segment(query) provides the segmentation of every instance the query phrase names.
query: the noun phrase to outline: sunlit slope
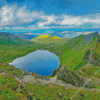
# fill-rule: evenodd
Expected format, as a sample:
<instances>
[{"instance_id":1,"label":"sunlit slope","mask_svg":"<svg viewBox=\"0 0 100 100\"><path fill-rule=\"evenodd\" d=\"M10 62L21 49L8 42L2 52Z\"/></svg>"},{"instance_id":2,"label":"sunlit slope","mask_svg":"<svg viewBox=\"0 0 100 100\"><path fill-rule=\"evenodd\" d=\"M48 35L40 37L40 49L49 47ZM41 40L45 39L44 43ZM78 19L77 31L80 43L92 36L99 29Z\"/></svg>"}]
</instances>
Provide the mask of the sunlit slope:
<instances>
[{"instance_id":1,"label":"sunlit slope","mask_svg":"<svg viewBox=\"0 0 100 100\"><path fill-rule=\"evenodd\" d=\"M69 70L64 69L64 71L65 72L61 71L57 74L59 75L64 73L65 76L63 78L66 80L61 80L67 82L62 82L62 84L58 82L58 85L55 81L55 83L48 82L49 80L49 78L47 77L40 76L34 73L33 74L29 74L28 72L23 71L19 69L9 65L3 62L0 62L0 99L3 100L26 100L27 97L27 100L60 100L76 100L76 99L80 100L80 98L83 100L88 100L86 99L93 100L99 100L100 96L100 84L98 84L99 82L100 77L100 73L97 75L92 79L90 80L94 83L92 84L90 83L83 87L72 85L73 81L77 82L77 79L75 77L79 78L80 76L81 75L77 76L75 71ZM80 74L85 75L85 77L90 76L89 78L94 74L97 69L100 69L100 67L96 67L92 66L91 68L89 67L83 69L83 73ZM44 84L40 81L38 80L41 80L45 82L47 82L48 83ZM67 79L66 78L66 72L65 74L66 70L68 75L69 75ZM68 84L68 80L73 80L69 83L71 84ZM78 81L81 82L80 79ZM62 76L58 77L61 78L61 77ZM58 79L57 81L59 81ZM86 74L83 74L84 73Z\"/></svg>"},{"instance_id":2,"label":"sunlit slope","mask_svg":"<svg viewBox=\"0 0 100 100\"><path fill-rule=\"evenodd\" d=\"M97 62L100 63L100 36L99 34L98 40L96 44L96 47L94 51L94 57Z\"/></svg>"},{"instance_id":3,"label":"sunlit slope","mask_svg":"<svg viewBox=\"0 0 100 100\"><path fill-rule=\"evenodd\" d=\"M57 99L63 100L67 100L65 99L72 100L80 99L85 100L89 99L92 100L99 100L100 96L100 66L96 66L94 65L87 67L86 66L90 58L91 50L91 48L95 48L94 47L96 43L96 48L92 50L94 50L95 55L94 56L95 59L99 64L100 60L100 38L98 34L99 33L90 33L92 34L85 35L81 35L70 40L65 43L42 44L36 43L27 44L16 45L15 44L11 45L6 44L6 46L4 43L0 44L0 92L0 96L1 100L7 100L5 99L14 100L25 100L26 98L29 100L45 100L50 99L59 100ZM4 62L9 62L19 57L27 54L38 49L47 50L51 51L55 53L59 56L60 62L61 64L59 68L55 70L55 72L54 76L57 76L57 80L55 80L55 77L51 77L51 79L47 77L40 76L34 73L33 74L29 74L29 73L9 65ZM46 82L46 85L41 83ZM53 84L51 80L55 82ZM62 65L67 65L63 67ZM11 43L9 42L9 44L13 44Z\"/></svg>"},{"instance_id":4,"label":"sunlit slope","mask_svg":"<svg viewBox=\"0 0 100 100\"><path fill-rule=\"evenodd\" d=\"M70 39L66 38L61 38L57 36L51 35L41 35L41 36L31 39L31 41L45 44L54 43L63 43L68 41Z\"/></svg>"},{"instance_id":5,"label":"sunlit slope","mask_svg":"<svg viewBox=\"0 0 100 100\"><path fill-rule=\"evenodd\" d=\"M97 40L98 34L96 33L90 33L92 34L85 35L81 35L70 40L66 43L60 44L48 45L44 48L55 53L59 56L61 65L65 65L71 68L72 69L80 69L81 67L86 65L88 61L89 57L89 52L90 48L92 48L96 42Z\"/></svg>"},{"instance_id":6,"label":"sunlit slope","mask_svg":"<svg viewBox=\"0 0 100 100\"><path fill-rule=\"evenodd\" d=\"M16 58L21 57L19 56L23 56L31 52L39 49L44 50L42 49L47 50L48 50L58 55L60 60L60 64L62 65L66 65L66 66L71 68L72 69L80 69L81 67L86 65L88 61L89 57L90 47L91 49L94 45L96 43L98 34L96 33L90 33L92 34L85 35L81 35L77 37L71 39L64 43L60 43L44 44L40 44L36 42L36 43L21 45L23 46L16 46L14 45L10 47L9 45L9 47L6 45L0 45L1 51L0 56L0 60L6 62L10 62Z\"/></svg>"}]
</instances>

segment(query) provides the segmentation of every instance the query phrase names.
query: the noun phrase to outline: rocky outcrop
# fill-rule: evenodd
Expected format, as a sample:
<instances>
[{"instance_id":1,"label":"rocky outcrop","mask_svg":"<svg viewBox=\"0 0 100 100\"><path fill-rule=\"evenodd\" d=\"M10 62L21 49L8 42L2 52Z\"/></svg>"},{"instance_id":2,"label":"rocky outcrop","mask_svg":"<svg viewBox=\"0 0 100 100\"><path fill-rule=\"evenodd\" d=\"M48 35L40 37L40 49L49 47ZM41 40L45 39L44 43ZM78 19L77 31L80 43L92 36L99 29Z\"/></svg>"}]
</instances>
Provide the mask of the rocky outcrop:
<instances>
[{"instance_id":1,"label":"rocky outcrop","mask_svg":"<svg viewBox=\"0 0 100 100\"><path fill-rule=\"evenodd\" d=\"M57 75L57 79L59 79L68 83L71 84L78 86L82 86L83 84L83 79L75 72L69 68L65 66L63 66L59 69L58 70Z\"/></svg>"}]
</instances>

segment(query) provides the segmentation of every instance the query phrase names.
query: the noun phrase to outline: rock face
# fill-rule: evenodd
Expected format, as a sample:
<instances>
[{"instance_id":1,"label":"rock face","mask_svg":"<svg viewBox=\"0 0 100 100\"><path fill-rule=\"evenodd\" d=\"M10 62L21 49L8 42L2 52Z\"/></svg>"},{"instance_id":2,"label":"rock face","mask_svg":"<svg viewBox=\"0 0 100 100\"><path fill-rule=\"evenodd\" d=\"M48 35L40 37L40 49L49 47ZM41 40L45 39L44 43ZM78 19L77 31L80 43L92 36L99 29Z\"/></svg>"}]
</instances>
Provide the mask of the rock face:
<instances>
[{"instance_id":1,"label":"rock face","mask_svg":"<svg viewBox=\"0 0 100 100\"><path fill-rule=\"evenodd\" d=\"M94 88L94 85L91 79L86 79L84 83L83 84L84 87L89 88Z\"/></svg>"},{"instance_id":2,"label":"rock face","mask_svg":"<svg viewBox=\"0 0 100 100\"><path fill-rule=\"evenodd\" d=\"M67 67L65 66L63 66L59 69L58 70L57 76L59 76L57 78L62 80L68 83L78 86L82 86L83 82L83 79L82 78L78 76L78 74Z\"/></svg>"},{"instance_id":3,"label":"rock face","mask_svg":"<svg viewBox=\"0 0 100 100\"><path fill-rule=\"evenodd\" d=\"M69 68L65 66L62 66L58 69L57 76L58 81L59 79L70 84L80 87L80 86L88 88L94 88L95 87L92 81L93 80L79 75L76 71L74 71Z\"/></svg>"},{"instance_id":4,"label":"rock face","mask_svg":"<svg viewBox=\"0 0 100 100\"><path fill-rule=\"evenodd\" d=\"M88 46L89 43L92 42L93 38L93 33L91 34L89 34L84 37L84 38L86 42L86 46Z\"/></svg>"},{"instance_id":5,"label":"rock face","mask_svg":"<svg viewBox=\"0 0 100 100\"><path fill-rule=\"evenodd\" d=\"M3 73L3 71L4 70L0 69L0 73Z\"/></svg>"}]
</instances>

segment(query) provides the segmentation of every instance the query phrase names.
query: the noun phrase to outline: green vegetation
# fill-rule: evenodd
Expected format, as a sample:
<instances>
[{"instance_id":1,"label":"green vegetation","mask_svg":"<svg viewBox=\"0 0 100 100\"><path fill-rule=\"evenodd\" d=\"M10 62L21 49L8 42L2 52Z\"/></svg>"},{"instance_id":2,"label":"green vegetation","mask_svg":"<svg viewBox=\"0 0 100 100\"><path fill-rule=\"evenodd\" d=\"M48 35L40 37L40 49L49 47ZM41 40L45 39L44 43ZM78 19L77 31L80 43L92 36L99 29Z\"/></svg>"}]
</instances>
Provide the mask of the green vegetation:
<instances>
[{"instance_id":1,"label":"green vegetation","mask_svg":"<svg viewBox=\"0 0 100 100\"><path fill-rule=\"evenodd\" d=\"M35 95L36 100L60 100L58 99L62 100L66 99L65 100L71 99L70 98L77 90L78 89L70 88L72 89L67 89L63 86L61 86L53 84L47 84L40 86L34 83L35 84L26 84L26 87L32 92L33 92L34 97Z\"/></svg>"},{"instance_id":2,"label":"green vegetation","mask_svg":"<svg viewBox=\"0 0 100 100\"><path fill-rule=\"evenodd\" d=\"M15 35L9 34L11 33L0 32L0 45L7 45L16 44L20 45L21 44L30 43L30 42L24 39L22 39L22 38Z\"/></svg>"},{"instance_id":3,"label":"green vegetation","mask_svg":"<svg viewBox=\"0 0 100 100\"><path fill-rule=\"evenodd\" d=\"M70 40L65 43L59 43L43 44L36 43L28 42L30 43L24 42L24 44L5 45L0 45L1 50L0 55L0 61L9 62L10 62L19 57L27 54L33 51L35 51L39 49L44 50L44 49L53 52L59 56L60 61L61 65L65 65L71 68L72 69L79 70L81 67L86 65L88 59L84 59L84 57L90 48L94 46L96 39L96 37L91 39L91 43L90 40L88 43L87 41L86 36L83 35L79 36ZM90 35L92 35L91 33ZM92 37L94 37L93 35Z\"/></svg>"},{"instance_id":4,"label":"green vegetation","mask_svg":"<svg viewBox=\"0 0 100 100\"><path fill-rule=\"evenodd\" d=\"M95 50L94 51L95 54L94 57L97 62L100 63L100 42L97 42L97 45Z\"/></svg>"},{"instance_id":5,"label":"green vegetation","mask_svg":"<svg viewBox=\"0 0 100 100\"><path fill-rule=\"evenodd\" d=\"M92 67L88 67L82 68L80 74L84 76L84 77L88 77L89 78L94 75L97 71L99 72L100 68L95 66L90 66ZM99 74L100 73L98 73L98 74ZM96 76L95 75L95 77L96 77Z\"/></svg>"},{"instance_id":6,"label":"green vegetation","mask_svg":"<svg viewBox=\"0 0 100 100\"><path fill-rule=\"evenodd\" d=\"M18 88L19 82L12 77L8 75L9 76L5 75L0 75L0 83L1 85L9 88L13 90L16 90L17 86Z\"/></svg>"},{"instance_id":7,"label":"green vegetation","mask_svg":"<svg viewBox=\"0 0 100 100\"><path fill-rule=\"evenodd\" d=\"M75 99L82 100L88 100L86 99L93 100L99 100L100 96L100 68L99 64L100 62L100 36L99 36L95 33L96 34L81 35L77 37L70 39L71 40L65 39L66 40L59 39L60 41L46 44L34 42L31 42L23 39L17 36L12 35L7 33L0 33L0 99L3 100L52 100L72 100L77 100ZM56 69L52 75L52 76L45 77L38 75L35 73L31 74L25 71L23 71L10 65L6 63L8 63L19 57L23 56L31 52L38 50L39 49L44 50L48 50L58 55L60 60L60 64L59 68ZM94 50L94 54L93 58L98 62L98 66L94 65L88 66L89 67L86 66L89 60L90 55L91 53L90 48L93 48L96 43L96 48ZM49 79L57 75L57 80L60 80L64 85L64 81L66 83L65 86L59 85L52 83L48 83ZM31 77L35 77L31 79L37 82L35 83L36 82L26 81ZM45 84L41 84L40 79L46 81L47 83ZM31 76L27 79L23 79L27 76ZM65 65L64 69L62 69L63 65ZM83 84L88 83L85 85ZM97 41L97 45L96 42L96 40ZM89 82L87 81L90 80Z\"/></svg>"},{"instance_id":8,"label":"green vegetation","mask_svg":"<svg viewBox=\"0 0 100 100\"><path fill-rule=\"evenodd\" d=\"M3 72L10 74L9 75L15 76L21 78L23 77L23 74L21 70L17 68L12 67L14 66L9 66L9 65L3 62L0 62L0 70L1 74ZM26 74L28 73L24 71L24 74Z\"/></svg>"},{"instance_id":9,"label":"green vegetation","mask_svg":"<svg viewBox=\"0 0 100 100\"><path fill-rule=\"evenodd\" d=\"M61 68L56 71L58 71L57 76L57 78L68 83L78 86L82 86L83 84L83 80L76 72L71 69L64 66L64 68Z\"/></svg>"},{"instance_id":10,"label":"green vegetation","mask_svg":"<svg viewBox=\"0 0 100 100\"><path fill-rule=\"evenodd\" d=\"M44 44L57 43L65 43L69 40L71 39L67 38L62 38L52 35L41 35L41 36L31 39L32 42L35 42Z\"/></svg>"},{"instance_id":11,"label":"green vegetation","mask_svg":"<svg viewBox=\"0 0 100 100\"><path fill-rule=\"evenodd\" d=\"M25 100L25 95L24 95L20 93L15 91L19 84L19 82L18 81L14 79L14 77L7 75L0 75L0 99L3 100Z\"/></svg>"},{"instance_id":12,"label":"green vegetation","mask_svg":"<svg viewBox=\"0 0 100 100\"><path fill-rule=\"evenodd\" d=\"M72 99L74 100L78 99L76 100L99 100L100 96L99 93L100 95L100 91L96 90L82 90Z\"/></svg>"}]
</instances>

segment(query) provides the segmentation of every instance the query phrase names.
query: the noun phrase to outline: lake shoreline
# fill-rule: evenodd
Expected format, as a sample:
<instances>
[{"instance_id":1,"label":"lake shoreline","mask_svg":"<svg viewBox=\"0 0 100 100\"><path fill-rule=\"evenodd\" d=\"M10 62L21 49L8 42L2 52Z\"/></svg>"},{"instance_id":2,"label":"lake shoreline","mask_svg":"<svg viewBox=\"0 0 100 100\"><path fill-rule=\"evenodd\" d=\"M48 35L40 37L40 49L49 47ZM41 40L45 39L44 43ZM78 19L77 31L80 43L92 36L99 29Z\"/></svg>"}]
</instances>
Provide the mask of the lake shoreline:
<instances>
[{"instance_id":1,"label":"lake shoreline","mask_svg":"<svg viewBox=\"0 0 100 100\"><path fill-rule=\"evenodd\" d=\"M52 76L52 75L56 69L60 66L60 61L58 56L52 52L51 52L47 50L38 50L33 52L32 52L24 56L18 58L14 60L12 61L14 62L10 62L9 65L13 65L15 68L17 65L17 69L18 68L20 69L20 65L18 66L18 65L19 61L21 65L21 71L25 67L26 68L25 71L29 72L30 73L34 73L35 72L40 75L49 77ZM43 74L43 70L41 71L39 67L43 68L45 71L46 69L46 73L48 71L49 74L44 74L45 72ZM35 65L30 65L31 67L30 66L27 70L27 65L26 67L27 63L32 63ZM38 65L38 69L34 67L34 70L36 71L32 72L33 68L32 70L33 67L32 66L36 66L36 63ZM33 55L35 56L33 57L32 55L33 53L37 53ZM30 59L30 61L29 62L26 60ZM39 56L38 58L36 55L36 54ZM27 59L24 57L28 57L28 58ZM43 63L45 66L43 67ZM23 59L22 60L22 61L19 60ZM37 58L38 61L36 61ZM42 74L39 73L42 72ZM27 56L31 56L29 57ZM24 62L23 60L24 58Z\"/></svg>"}]
</instances>

